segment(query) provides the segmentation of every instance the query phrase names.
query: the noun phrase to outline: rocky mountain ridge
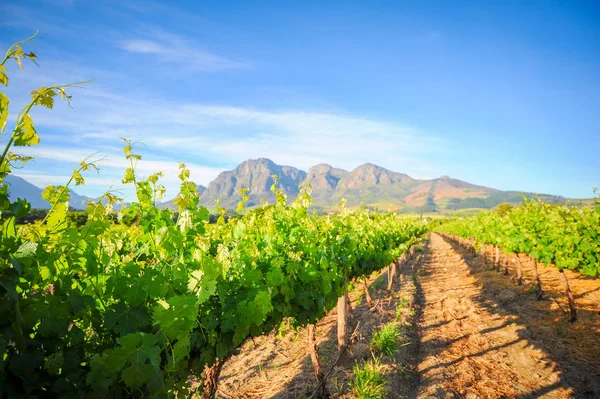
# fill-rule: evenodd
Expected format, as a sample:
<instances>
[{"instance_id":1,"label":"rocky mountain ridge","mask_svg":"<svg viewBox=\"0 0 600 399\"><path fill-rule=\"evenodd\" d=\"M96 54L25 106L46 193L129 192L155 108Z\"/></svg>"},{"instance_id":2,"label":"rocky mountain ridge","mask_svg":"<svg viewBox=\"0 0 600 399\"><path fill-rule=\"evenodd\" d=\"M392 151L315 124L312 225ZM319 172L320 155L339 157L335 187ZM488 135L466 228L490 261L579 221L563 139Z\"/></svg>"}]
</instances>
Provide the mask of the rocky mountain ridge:
<instances>
[{"instance_id":1,"label":"rocky mountain ridge","mask_svg":"<svg viewBox=\"0 0 600 399\"><path fill-rule=\"evenodd\" d=\"M348 206L357 206L362 204L380 209L399 210L409 212L424 212L454 210L469 208L492 208L500 203L522 203L523 196L540 198L549 203L562 203L566 201L565 197L514 191L503 191L473 184L446 176L429 180L415 179L406 174L395 172L371 163L364 164L350 171L323 164L313 166L306 172L291 166L281 166L266 158L245 160L233 170L221 172L207 187L199 185L198 190L201 195L201 204L214 209L217 200L226 209L236 209L242 188L248 188L249 207L260 206L263 202L274 203L275 197L270 189L274 182L273 176L278 176L278 187L291 201L297 197L301 187L310 185L312 190L313 206L318 209L327 210L335 210L343 198ZM48 208L49 204L41 199L41 189L16 176L9 176L7 180L12 198L27 198L32 204L32 208ZM71 207L82 209L82 201L88 198L72 193ZM159 207L175 208L173 200L159 204Z\"/></svg>"},{"instance_id":2,"label":"rocky mountain ridge","mask_svg":"<svg viewBox=\"0 0 600 399\"><path fill-rule=\"evenodd\" d=\"M201 204L212 207L218 199L224 208L235 209L240 199L239 191L243 188L249 188L249 206L259 206L263 200L272 204L275 199L270 189L274 181L272 176L279 176L278 186L290 201L296 198L301 187L311 184L313 203L316 208L333 209L337 207L341 200L345 199L348 206L355 206L363 204L384 209L425 212L439 210L454 210L466 208L491 208L502 202L517 203L522 201L522 194L529 196L539 196L532 193L523 193L515 191L503 191L476 185L446 176L437 179L423 180L415 179L406 174L395 172L371 163L363 164L350 172L327 164L320 164L312 167L306 172L290 166L281 166L266 158L246 160L232 170L223 172L211 183L201 197ZM540 194L539 197L550 203L561 203L565 201L564 197Z\"/></svg>"}]
</instances>

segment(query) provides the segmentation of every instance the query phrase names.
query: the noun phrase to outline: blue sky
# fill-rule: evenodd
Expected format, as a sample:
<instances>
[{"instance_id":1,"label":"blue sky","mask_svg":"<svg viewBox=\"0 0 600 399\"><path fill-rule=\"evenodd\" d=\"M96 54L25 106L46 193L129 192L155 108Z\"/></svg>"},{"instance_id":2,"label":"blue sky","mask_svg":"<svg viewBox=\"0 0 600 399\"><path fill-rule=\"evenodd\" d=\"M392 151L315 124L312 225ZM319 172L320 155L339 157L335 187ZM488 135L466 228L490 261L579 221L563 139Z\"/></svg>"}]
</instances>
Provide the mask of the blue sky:
<instances>
[{"instance_id":1,"label":"blue sky","mask_svg":"<svg viewBox=\"0 0 600 399\"><path fill-rule=\"evenodd\" d=\"M446 175L490 187L591 198L593 187L600 186L600 3L544 1L294 2L289 1L227 2L45 1L7 1L0 3L0 44L3 48L39 29L40 33L31 49L39 55L40 68L28 64L24 73L11 65L9 94L12 114L25 104L29 91L49 83L97 79L84 90L73 91L73 110L60 104L52 111L36 110L33 115L42 139L40 147L25 149L37 159L15 173L38 185L64 183L77 162L98 150L104 156L100 176L89 176L88 185L75 191L94 197L119 180L126 165L120 149L122 136L143 142L141 175L163 170L169 198L177 194L177 161L186 161L196 182L206 185L220 173L247 159L261 157L305 169L322 162L350 170L368 161L421 179Z\"/></svg>"}]
</instances>

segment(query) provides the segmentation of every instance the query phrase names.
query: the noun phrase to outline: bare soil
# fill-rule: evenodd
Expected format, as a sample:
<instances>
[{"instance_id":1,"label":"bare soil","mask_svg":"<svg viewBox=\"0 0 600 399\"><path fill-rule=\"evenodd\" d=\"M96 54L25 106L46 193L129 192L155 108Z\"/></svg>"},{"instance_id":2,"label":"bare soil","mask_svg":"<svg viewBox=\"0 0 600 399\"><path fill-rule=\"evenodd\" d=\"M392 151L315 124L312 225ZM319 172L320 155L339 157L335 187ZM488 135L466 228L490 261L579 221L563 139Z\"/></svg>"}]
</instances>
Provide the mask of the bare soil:
<instances>
[{"instance_id":1,"label":"bare soil","mask_svg":"<svg viewBox=\"0 0 600 399\"><path fill-rule=\"evenodd\" d=\"M578 295L579 320L572 325L555 300L566 310L567 303L556 269L538 266L543 289L547 291L544 300L536 301L532 289L531 262L523 260L525 284L518 287L513 278L516 274L516 263L509 258L509 276L491 269L491 257L487 260L466 250L461 249L433 233L420 279L423 289L422 317L419 323L422 345L422 360L418 366L422 382L417 397L502 398L542 398L600 397L600 357L599 344L600 330L599 303L597 298L600 280L583 279L574 273L569 274L572 290Z\"/></svg>"},{"instance_id":2,"label":"bare soil","mask_svg":"<svg viewBox=\"0 0 600 399\"><path fill-rule=\"evenodd\" d=\"M532 290L531 261L523 259L524 285L518 286L515 281L516 263L509 258L509 276L490 268L491 258L484 259L434 233L414 258L401 266L391 294L386 293L387 271L372 276L369 281L374 307L367 306L361 284L350 292L354 317L349 323L349 331L357 330L346 364L334 367L325 386L331 398L352 398L352 365L380 356L384 374L389 382L388 398L600 398L600 280L583 278L575 273L567 272L578 310L578 320L571 324L561 308L567 310L567 302L556 268L538 266L545 295L537 302ZM218 398L309 398L317 386L308 350L306 329L281 331L246 341L239 353L226 362L219 381ZM336 314L335 309L318 323L316 331L322 370L326 373L337 358L336 341ZM372 333L389 322L400 323L402 334L396 355L382 356L370 344Z\"/></svg>"}]
</instances>

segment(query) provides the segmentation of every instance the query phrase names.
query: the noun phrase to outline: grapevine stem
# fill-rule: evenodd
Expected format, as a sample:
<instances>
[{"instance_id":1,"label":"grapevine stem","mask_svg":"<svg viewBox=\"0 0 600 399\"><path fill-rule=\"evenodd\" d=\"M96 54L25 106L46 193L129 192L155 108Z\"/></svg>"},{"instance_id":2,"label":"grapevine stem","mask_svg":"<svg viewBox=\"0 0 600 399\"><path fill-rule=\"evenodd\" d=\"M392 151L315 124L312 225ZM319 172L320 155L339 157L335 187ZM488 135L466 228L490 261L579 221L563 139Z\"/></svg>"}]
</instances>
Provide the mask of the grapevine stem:
<instances>
[{"instance_id":1,"label":"grapevine stem","mask_svg":"<svg viewBox=\"0 0 600 399\"><path fill-rule=\"evenodd\" d=\"M26 107L22 109L17 118L17 121L15 125L15 128L0 158L0 164L1 166L4 162L10 148L13 144L15 140L16 129L22 122L25 115L27 115L38 100L41 94L38 94ZM56 88L54 86L49 89Z\"/></svg>"},{"instance_id":2,"label":"grapevine stem","mask_svg":"<svg viewBox=\"0 0 600 399\"><path fill-rule=\"evenodd\" d=\"M32 40L36 37L39 32L37 29L36 32L31 36L30 37L23 40L17 42L10 46L6 53L4 58L0 65L4 65L7 60L9 59L13 52L13 50L12 49L19 45Z\"/></svg>"},{"instance_id":3,"label":"grapevine stem","mask_svg":"<svg viewBox=\"0 0 600 399\"><path fill-rule=\"evenodd\" d=\"M94 283L92 279L89 280L89 281L92 286L97 297L100 302L105 310L107 309L107 307L104 301L100 295L97 287ZM96 275L96 280L98 279L98 275ZM98 283L98 281L95 282Z\"/></svg>"}]
</instances>

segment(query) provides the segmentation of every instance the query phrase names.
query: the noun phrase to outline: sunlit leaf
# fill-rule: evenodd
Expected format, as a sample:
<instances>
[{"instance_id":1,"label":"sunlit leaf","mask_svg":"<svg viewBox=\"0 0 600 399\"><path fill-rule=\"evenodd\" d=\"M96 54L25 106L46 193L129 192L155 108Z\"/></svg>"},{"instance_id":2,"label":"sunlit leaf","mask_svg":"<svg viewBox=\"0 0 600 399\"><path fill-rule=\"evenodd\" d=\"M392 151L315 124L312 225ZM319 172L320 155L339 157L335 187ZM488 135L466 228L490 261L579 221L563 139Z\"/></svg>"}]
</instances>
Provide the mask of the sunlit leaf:
<instances>
[{"instance_id":1,"label":"sunlit leaf","mask_svg":"<svg viewBox=\"0 0 600 399\"><path fill-rule=\"evenodd\" d=\"M6 73L6 68L4 65L0 65L0 84L2 84L6 86L8 85L8 77Z\"/></svg>"},{"instance_id":2,"label":"sunlit leaf","mask_svg":"<svg viewBox=\"0 0 600 399\"><path fill-rule=\"evenodd\" d=\"M3 132L5 128L8 116L8 112L9 100L7 96L3 93L0 92L0 132ZM0 80L1 78L1 72L0 74Z\"/></svg>"},{"instance_id":3,"label":"sunlit leaf","mask_svg":"<svg viewBox=\"0 0 600 399\"><path fill-rule=\"evenodd\" d=\"M37 146L40 140L39 136L36 131L32 120L30 114L25 114L19 124L16 128L14 134L14 146Z\"/></svg>"}]
</instances>

